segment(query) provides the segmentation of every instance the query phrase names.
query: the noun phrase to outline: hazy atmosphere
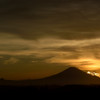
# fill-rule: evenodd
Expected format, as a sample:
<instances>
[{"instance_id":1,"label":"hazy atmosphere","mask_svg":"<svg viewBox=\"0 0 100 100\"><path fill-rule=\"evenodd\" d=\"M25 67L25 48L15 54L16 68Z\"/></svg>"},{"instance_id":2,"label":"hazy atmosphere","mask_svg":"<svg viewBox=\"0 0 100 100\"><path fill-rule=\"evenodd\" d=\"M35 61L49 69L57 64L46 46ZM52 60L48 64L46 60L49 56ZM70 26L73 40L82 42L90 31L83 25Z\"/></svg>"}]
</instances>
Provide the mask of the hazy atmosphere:
<instances>
[{"instance_id":1,"label":"hazy atmosphere","mask_svg":"<svg viewBox=\"0 0 100 100\"><path fill-rule=\"evenodd\" d=\"M66 69L71 66L73 66L85 71L91 71L87 73L89 73L94 70L99 76L100 70L100 1L98 0L0 0L0 78L3 78L9 80L35 79L40 78L46 77L62 71Z\"/></svg>"}]
</instances>

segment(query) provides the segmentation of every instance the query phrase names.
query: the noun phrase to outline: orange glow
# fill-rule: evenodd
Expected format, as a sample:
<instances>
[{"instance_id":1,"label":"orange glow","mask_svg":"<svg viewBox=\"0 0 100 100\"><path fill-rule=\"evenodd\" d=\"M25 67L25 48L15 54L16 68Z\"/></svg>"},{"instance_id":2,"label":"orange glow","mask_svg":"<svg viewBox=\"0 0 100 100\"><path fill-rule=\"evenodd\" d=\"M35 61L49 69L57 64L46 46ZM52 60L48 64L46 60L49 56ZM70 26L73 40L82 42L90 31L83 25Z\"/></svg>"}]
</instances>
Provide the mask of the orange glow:
<instances>
[{"instance_id":1,"label":"orange glow","mask_svg":"<svg viewBox=\"0 0 100 100\"><path fill-rule=\"evenodd\" d=\"M84 70L96 70L100 69L100 61L96 59L90 58L92 59L88 58L80 58L82 59L73 60L75 59L71 60L67 60L67 62L70 62L68 63L74 66L77 66L79 69Z\"/></svg>"},{"instance_id":2,"label":"orange glow","mask_svg":"<svg viewBox=\"0 0 100 100\"><path fill-rule=\"evenodd\" d=\"M95 59L82 59L78 61L82 63L83 62L84 63L85 61L85 64L81 65L80 66L81 69L84 70L96 70L100 69L100 64L99 60Z\"/></svg>"},{"instance_id":3,"label":"orange glow","mask_svg":"<svg viewBox=\"0 0 100 100\"><path fill-rule=\"evenodd\" d=\"M94 58L84 58L74 59L68 60L70 59L65 59L55 58L50 60L47 62L56 63L62 63L62 64L75 66L80 69L83 70L93 70L91 71L96 70L100 69L100 61Z\"/></svg>"},{"instance_id":4,"label":"orange glow","mask_svg":"<svg viewBox=\"0 0 100 100\"><path fill-rule=\"evenodd\" d=\"M100 74L95 72L92 72L88 71L87 74L91 74L89 75L100 77Z\"/></svg>"}]
</instances>

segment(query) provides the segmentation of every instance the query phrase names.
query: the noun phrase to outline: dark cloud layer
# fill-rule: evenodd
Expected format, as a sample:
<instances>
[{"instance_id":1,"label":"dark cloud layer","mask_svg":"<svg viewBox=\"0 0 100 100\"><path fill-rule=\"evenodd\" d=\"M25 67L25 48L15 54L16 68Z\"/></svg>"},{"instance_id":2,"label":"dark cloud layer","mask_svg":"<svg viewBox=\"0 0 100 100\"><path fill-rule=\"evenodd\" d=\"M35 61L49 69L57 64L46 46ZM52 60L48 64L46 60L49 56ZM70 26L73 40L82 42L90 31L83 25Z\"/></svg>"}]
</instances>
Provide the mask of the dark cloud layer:
<instances>
[{"instance_id":1,"label":"dark cloud layer","mask_svg":"<svg viewBox=\"0 0 100 100\"><path fill-rule=\"evenodd\" d=\"M2 1L2 0L0 2L0 31L3 32L9 33L16 34L24 38L28 39L32 39L44 37L49 36L57 36L61 38L70 39L82 39L95 38L100 37L100 22L99 24L100 18L100 1L98 0L55 0L12 0L6 0Z\"/></svg>"}]
</instances>

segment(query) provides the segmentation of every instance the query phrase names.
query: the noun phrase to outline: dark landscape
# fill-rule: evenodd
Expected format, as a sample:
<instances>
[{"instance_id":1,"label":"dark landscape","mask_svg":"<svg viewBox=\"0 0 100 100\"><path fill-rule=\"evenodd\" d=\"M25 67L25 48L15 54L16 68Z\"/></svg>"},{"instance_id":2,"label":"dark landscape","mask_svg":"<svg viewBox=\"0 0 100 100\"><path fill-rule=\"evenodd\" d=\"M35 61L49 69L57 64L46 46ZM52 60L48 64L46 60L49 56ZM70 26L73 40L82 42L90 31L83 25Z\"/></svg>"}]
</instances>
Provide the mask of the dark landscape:
<instances>
[{"instance_id":1,"label":"dark landscape","mask_svg":"<svg viewBox=\"0 0 100 100\"><path fill-rule=\"evenodd\" d=\"M15 81L10 81L1 79L0 84L0 94L6 94L10 96L11 95L20 95L25 97L26 96L32 96L36 97L41 96L58 96L56 97L63 96L68 96L66 97L73 96L79 96L77 95L84 96L89 96L91 97L99 94L100 87L99 83L100 85L100 78L86 74L86 73L76 68L72 68L74 67L70 68L62 72L57 74L50 77L44 78L45 79L31 80ZM78 75L79 77L76 76Z\"/></svg>"},{"instance_id":2,"label":"dark landscape","mask_svg":"<svg viewBox=\"0 0 100 100\"><path fill-rule=\"evenodd\" d=\"M55 100L59 99L64 100L76 100L79 98L81 100L91 100L91 96L95 100L99 100L100 96L100 37L100 0L0 0L0 100L4 100L4 98L13 97L14 100L18 97L17 100L21 99L19 96L23 96L22 100L26 99L27 100L33 100L42 99L43 96L46 100L51 99L51 100L55 97ZM28 96L28 99L24 98Z\"/></svg>"}]
</instances>

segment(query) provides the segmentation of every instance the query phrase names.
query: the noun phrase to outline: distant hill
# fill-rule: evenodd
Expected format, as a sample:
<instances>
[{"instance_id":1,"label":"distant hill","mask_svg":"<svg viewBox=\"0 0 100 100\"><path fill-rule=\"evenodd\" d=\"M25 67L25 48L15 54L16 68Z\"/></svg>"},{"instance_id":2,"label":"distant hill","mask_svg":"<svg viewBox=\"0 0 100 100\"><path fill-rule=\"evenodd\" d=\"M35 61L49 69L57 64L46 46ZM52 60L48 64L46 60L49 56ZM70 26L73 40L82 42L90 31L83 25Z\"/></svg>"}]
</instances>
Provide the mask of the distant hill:
<instances>
[{"instance_id":1,"label":"distant hill","mask_svg":"<svg viewBox=\"0 0 100 100\"><path fill-rule=\"evenodd\" d=\"M76 68L72 67L68 69L67 69L62 72L52 76L46 78L34 80L30 80L18 81L5 81L3 82L1 83L5 84L5 82L6 82L6 86L7 84L12 85L10 84L15 85L26 85L24 86L29 85L97 85L95 84L99 85L98 84L100 85L100 78L96 77L97 76L92 76Z\"/></svg>"},{"instance_id":2,"label":"distant hill","mask_svg":"<svg viewBox=\"0 0 100 100\"><path fill-rule=\"evenodd\" d=\"M36 84L38 84L53 85L51 84L55 85L53 84L58 85L62 85L77 84L84 84L82 85L87 84L100 84L100 78L96 77L97 76L92 76L76 68L72 67L68 69L63 71L63 72L57 74L40 80L35 81L38 83Z\"/></svg>"}]
</instances>

